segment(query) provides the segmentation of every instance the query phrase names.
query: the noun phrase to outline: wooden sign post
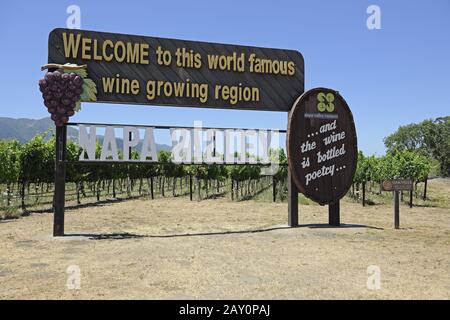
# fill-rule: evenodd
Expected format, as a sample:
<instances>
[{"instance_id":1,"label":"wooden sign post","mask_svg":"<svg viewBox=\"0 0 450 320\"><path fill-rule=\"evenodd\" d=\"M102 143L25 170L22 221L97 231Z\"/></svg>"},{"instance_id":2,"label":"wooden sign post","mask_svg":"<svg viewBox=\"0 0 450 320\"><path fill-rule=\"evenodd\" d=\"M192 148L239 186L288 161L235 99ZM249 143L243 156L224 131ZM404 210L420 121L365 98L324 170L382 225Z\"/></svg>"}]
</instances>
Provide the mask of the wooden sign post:
<instances>
[{"instance_id":1,"label":"wooden sign post","mask_svg":"<svg viewBox=\"0 0 450 320\"><path fill-rule=\"evenodd\" d=\"M357 161L357 142L356 131L352 114L346 102L337 91L326 88L316 88L306 92L296 100L289 116L287 135L287 142L288 158L290 173L298 191L314 201L322 205L329 205L329 225L340 226L340 205L339 201L348 191L352 183Z\"/></svg>"},{"instance_id":2,"label":"wooden sign post","mask_svg":"<svg viewBox=\"0 0 450 320\"><path fill-rule=\"evenodd\" d=\"M65 195L66 160L66 150L67 130L66 126L56 127L56 137L55 142L56 146L55 173L54 197L53 201L54 215L54 221L53 236L64 236L64 217Z\"/></svg>"},{"instance_id":3,"label":"wooden sign post","mask_svg":"<svg viewBox=\"0 0 450 320\"><path fill-rule=\"evenodd\" d=\"M338 200L334 202L336 203L329 204L329 224L335 226L339 226L340 224L340 201Z\"/></svg>"},{"instance_id":4,"label":"wooden sign post","mask_svg":"<svg viewBox=\"0 0 450 320\"><path fill-rule=\"evenodd\" d=\"M399 195L400 191L413 191L413 179L393 179L391 180L384 180L382 183L382 191L392 191L394 195L394 209L393 222L395 230L400 228L400 213L399 206L400 202L399 199Z\"/></svg>"},{"instance_id":5,"label":"wooden sign post","mask_svg":"<svg viewBox=\"0 0 450 320\"><path fill-rule=\"evenodd\" d=\"M399 191L397 190L395 191L394 192L394 220L394 227L395 229L399 229L400 222L399 201Z\"/></svg>"}]
</instances>

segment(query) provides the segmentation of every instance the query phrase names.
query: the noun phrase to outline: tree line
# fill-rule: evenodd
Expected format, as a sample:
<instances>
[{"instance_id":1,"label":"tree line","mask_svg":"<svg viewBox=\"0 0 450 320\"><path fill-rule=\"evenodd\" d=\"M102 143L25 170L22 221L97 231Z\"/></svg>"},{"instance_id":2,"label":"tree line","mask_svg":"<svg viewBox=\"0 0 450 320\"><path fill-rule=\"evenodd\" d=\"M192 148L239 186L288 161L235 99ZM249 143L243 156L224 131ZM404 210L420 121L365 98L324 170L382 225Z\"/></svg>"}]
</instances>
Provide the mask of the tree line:
<instances>
[{"instance_id":1,"label":"tree line","mask_svg":"<svg viewBox=\"0 0 450 320\"><path fill-rule=\"evenodd\" d=\"M437 163L439 171L438 174L442 176L450 176L450 116L428 119L418 123L414 123L399 127L398 130L384 139L387 154L401 151L410 151L429 158Z\"/></svg>"}]
</instances>

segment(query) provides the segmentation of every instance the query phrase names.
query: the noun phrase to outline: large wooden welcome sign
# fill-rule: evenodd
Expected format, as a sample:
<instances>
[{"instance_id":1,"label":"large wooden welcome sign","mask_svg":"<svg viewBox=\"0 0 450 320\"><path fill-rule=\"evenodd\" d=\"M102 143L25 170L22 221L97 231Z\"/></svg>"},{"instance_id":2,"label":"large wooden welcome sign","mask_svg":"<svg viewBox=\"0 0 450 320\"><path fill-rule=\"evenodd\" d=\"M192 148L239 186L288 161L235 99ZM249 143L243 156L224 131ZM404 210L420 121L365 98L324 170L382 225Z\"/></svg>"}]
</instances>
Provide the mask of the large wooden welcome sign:
<instances>
[{"instance_id":1,"label":"large wooden welcome sign","mask_svg":"<svg viewBox=\"0 0 450 320\"><path fill-rule=\"evenodd\" d=\"M350 187L356 166L357 150L355 128L352 115L345 100L334 90L323 88L313 89L304 94L304 63L302 55L298 51L212 43L67 29L54 29L49 36L48 64L41 68L49 70L39 83L45 105L56 125L56 149L54 211L54 236L64 235L64 217L67 125L71 116L80 110L81 102L94 102L273 111L289 112L287 143L289 165L288 176L288 225L298 226L298 190L321 205L330 204L330 224L339 225L339 199L343 197ZM202 149L203 130L197 127L163 127L170 130L172 142L172 163L217 164L270 164L270 143L273 134L284 130L237 129L229 128L205 128L206 150ZM139 162L151 165L158 162L152 131L163 126L94 124L79 124L79 144L82 151L79 162L89 161L98 163ZM236 151L242 155L249 153L247 140L250 136L256 139L260 153L248 158L235 155ZM101 156L96 158L97 128L104 128ZM123 153L119 153L115 135L118 128L122 131ZM140 145L140 158L132 160L129 154ZM216 154L216 141L223 141L223 152ZM241 148L230 147L238 136Z\"/></svg>"},{"instance_id":2,"label":"large wooden welcome sign","mask_svg":"<svg viewBox=\"0 0 450 320\"><path fill-rule=\"evenodd\" d=\"M81 102L94 102L216 108L289 112L294 102L304 91L304 63L302 55L298 51L191 41L58 28L49 34L48 63L40 69L49 71L38 81L45 105L56 125L56 152L54 206L54 236L64 235L64 218L67 126L70 118L81 109ZM121 159L116 147L113 126L106 124L84 124L79 127L80 133L79 144L89 161L114 163L129 161L130 149L125 148ZM241 146L246 146L246 135L258 136L261 141L261 148L266 155L271 135L266 130L210 129L206 131L207 141L216 141L217 134L224 133L225 158L207 157L207 161L196 154L202 148L181 147L183 155L193 154L185 158L171 160L181 163L224 163L251 164L255 161L233 157L235 149L226 148L235 139L228 135L229 130L240 132ZM146 126L141 155L137 161L151 165L157 163L157 156L150 146L152 127ZM132 147L139 143L139 130L134 126L120 125L124 132L124 146ZM106 127L100 159L94 159L93 147L96 143L96 127ZM177 130L183 141L192 141L194 146L197 128L182 128L178 130L168 127L176 137ZM289 205L289 225L296 226L297 205ZM292 203L297 203L297 190L290 187ZM206 155L213 144L207 142ZM240 149L241 154L247 154L245 147ZM83 156L79 162L87 160ZM86 127L91 128L87 134Z\"/></svg>"},{"instance_id":3,"label":"large wooden welcome sign","mask_svg":"<svg viewBox=\"0 0 450 320\"><path fill-rule=\"evenodd\" d=\"M289 118L287 136L288 160L293 179L299 191L311 199L323 205L335 203L345 195L352 184L357 162L357 139L353 116L346 102L337 91L325 88L315 88L304 93L295 103Z\"/></svg>"},{"instance_id":4,"label":"large wooden welcome sign","mask_svg":"<svg viewBox=\"0 0 450 320\"><path fill-rule=\"evenodd\" d=\"M187 106L234 109L278 111L289 111L294 101L304 91L304 59L298 51L180 40L141 36L66 29L55 29L50 33L48 63L63 65L69 63L87 66L87 77L92 80L96 87L96 91L84 97L83 101L178 106Z\"/></svg>"}]
</instances>

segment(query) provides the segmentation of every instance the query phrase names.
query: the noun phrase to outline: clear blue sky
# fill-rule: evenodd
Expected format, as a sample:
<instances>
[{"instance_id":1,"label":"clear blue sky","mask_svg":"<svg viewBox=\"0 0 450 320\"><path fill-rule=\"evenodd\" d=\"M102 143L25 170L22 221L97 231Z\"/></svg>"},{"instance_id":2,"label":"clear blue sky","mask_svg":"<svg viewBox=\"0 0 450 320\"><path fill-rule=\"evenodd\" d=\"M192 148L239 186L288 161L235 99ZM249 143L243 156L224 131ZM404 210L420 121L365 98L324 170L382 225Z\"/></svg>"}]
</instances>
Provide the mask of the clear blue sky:
<instances>
[{"instance_id":1,"label":"clear blue sky","mask_svg":"<svg viewBox=\"0 0 450 320\"><path fill-rule=\"evenodd\" d=\"M8 0L0 2L0 36L1 40L0 61L1 65L0 90L2 98L0 116L13 117L41 118L47 116L36 82L43 74L39 67L47 62L47 35L54 27L66 27L66 9L71 3L81 7L81 29L258 46L300 50L305 58L305 89L326 85L339 90L353 110L359 139L359 147L366 153L384 154L383 137L394 131L400 125L440 116L450 115L450 0L418 1L405 0L387 1L376 0L332 1L211 1L30 1ZM202 120L205 126L235 127L286 128L286 113L122 105L84 104L80 113L73 117L74 121L174 125L193 125L193 120ZM370 30L366 27L367 7L376 3L381 9L381 30Z\"/></svg>"}]
</instances>

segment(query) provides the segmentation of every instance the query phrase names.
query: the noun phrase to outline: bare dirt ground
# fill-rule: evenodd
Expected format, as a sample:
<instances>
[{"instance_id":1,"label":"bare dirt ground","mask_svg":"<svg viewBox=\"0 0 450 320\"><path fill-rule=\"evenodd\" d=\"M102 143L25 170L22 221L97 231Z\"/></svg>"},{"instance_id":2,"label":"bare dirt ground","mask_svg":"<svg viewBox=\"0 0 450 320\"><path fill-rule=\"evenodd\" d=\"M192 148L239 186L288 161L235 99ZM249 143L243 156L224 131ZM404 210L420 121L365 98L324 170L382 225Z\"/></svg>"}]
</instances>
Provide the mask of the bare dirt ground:
<instances>
[{"instance_id":1,"label":"bare dirt ground","mask_svg":"<svg viewBox=\"0 0 450 320\"><path fill-rule=\"evenodd\" d=\"M0 299L180 299L371 299L450 298L450 208L401 207L401 230L392 229L392 205L380 205L364 207L348 200L342 202L341 222L345 224L341 228L328 227L327 208L314 205L300 206L300 228L286 228L287 204L249 201L234 202L224 199L193 202L184 197L180 198L149 200L133 200L66 211L66 231L69 235L62 238L51 238L53 214L36 214L21 219L0 221ZM381 273L381 289L372 291L367 288L367 268L371 265L379 266ZM81 273L81 287L77 290L68 289L66 285L69 275L66 271L71 264L79 266Z\"/></svg>"}]
</instances>

